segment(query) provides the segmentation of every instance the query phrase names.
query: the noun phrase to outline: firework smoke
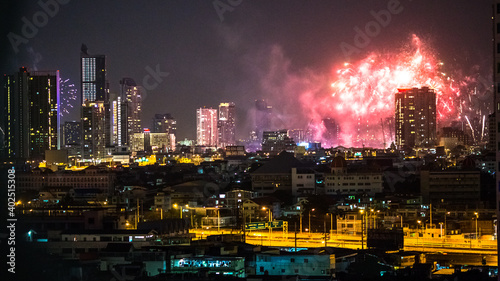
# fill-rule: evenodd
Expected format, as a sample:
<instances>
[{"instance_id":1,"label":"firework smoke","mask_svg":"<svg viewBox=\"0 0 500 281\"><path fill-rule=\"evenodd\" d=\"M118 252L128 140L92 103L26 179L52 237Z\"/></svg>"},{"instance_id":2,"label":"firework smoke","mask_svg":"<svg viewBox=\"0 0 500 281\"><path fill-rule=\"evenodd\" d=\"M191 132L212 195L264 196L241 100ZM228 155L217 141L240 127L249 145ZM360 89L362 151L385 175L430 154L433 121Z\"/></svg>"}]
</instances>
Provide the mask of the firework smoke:
<instances>
[{"instance_id":1,"label":"firework smoke","mask_svg":"<svg viewBox=\"0 0 500 281\"><path fill-rule=\"evenodd\" d=\"M333 77L328 78L324 75L319 75L307 70L299 74L290 71L289 62L279 50L273 49L260 86L265 94L264 98L270 101L280 114L280 119L288 129L304 129L308 131L312 141L318 141L327 147L340 145L357 147L366 146L380 148L394 141L394 96L398 88L429 87L435 90L437 97L437 121L439 127L459 124L464 129L473 131L476 140L485 139L478 134L484 133L481 121L489 111L490 82L479 77L477 68L472 76L457 74L455 70L451 76L444 72L444 63L437 58L434 51L414 34L410 43L397 52L371 53L357 62L346 63L334 71ZM339 131L333 133L328 131L324 124L325 119L334 120ZM470 121L465 121L466 114Z\"/></svg>"}]
</instances>

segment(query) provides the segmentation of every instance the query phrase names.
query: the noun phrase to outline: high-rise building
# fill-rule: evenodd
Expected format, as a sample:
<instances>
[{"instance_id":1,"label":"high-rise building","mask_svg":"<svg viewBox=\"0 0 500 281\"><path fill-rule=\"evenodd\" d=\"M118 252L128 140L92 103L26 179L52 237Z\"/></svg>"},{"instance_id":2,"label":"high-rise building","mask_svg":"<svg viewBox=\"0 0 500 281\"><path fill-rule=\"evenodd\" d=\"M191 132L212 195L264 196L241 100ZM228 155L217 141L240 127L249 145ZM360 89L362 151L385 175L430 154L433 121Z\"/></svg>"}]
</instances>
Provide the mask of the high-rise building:
<instances>
[{"instance_id":1,"label":"high-rise building","mask_svg":"<svg viewBox=\"0 0 500 281\"><path fill-rule=\"evenodd\" d=\"M54 150L59 148L60 125L59 104L60 95L59 80L59 71L44 71L28 72L28 68L22 67L18 73L4 76L4 93L3 106L5 110L2 113L5 138L4 152L6 157L10 159L39 160L43 160L45 155L45 150Z\"/></svg>"},{"instance_id":2,"label":"high-rise building","mask_svg":"<svg viewBox=\"0 0 500 281\"><path fill-rule=\"evenodd\" d=\"M296 145L293 139L289 138L287 130L279 130L277 131L264 131L263 134L262 147L262 151L271 155L276 155L280 153L284 150L288 152L294 152Z\"/></svg>"},{"instance_id":3,"label":"high-rise building","mask_svg":"<svg viewBox=\"0 0 500 281\"><path fill-rule=\"evenodd\" d=\"M87 161L98 162L105 158L106 138L105 139L106 132L105 103L100 101L96 101L94 102L86 102L82 107L82 125L81 123L82 131L82 160Z\"/></svg>"},{"instance_id":4,"label":"high-rise building","mask_svg":"<svg viewBox=\"0 0 500 281\"><path fill-rule=\"evenodd\" d=\"M105 147L112 144L111 131L111 107L109 99L109 85L107 80L106 59L105 55L89 55L87 46L82 43L80 60L81 64L81 89L82 107L81 111L82 133L82 161L99 161L105 154Z\"/></svg>"},{"instance_id":5,"label":"high-rise building","mask_svg":"<svg viewBox=\"0 0 500 281\"><path fill-rule=\"evenodd\" d=\"M153 119L152 133L168 133L169 143L168 147L169 151L173 151L175 150L176 138L176 131L177 127L175 118L172 117L171 114L167 113L168 114L155 114L154 118Z\"/></svg>"},{"instance_id":6,"label":"high-rise building","mask_svg":"<svg viewBox=\"0 0 500 281\"><path fill-rule=\"evenodd\" d=\"M395 117L396 147L401 148L406 147L410 148L419 147L425 147L435 145L437 140L436 129L436 94L433 89L427 87L417 88L399 89L395 96Z\"/></svg>"},{"instance_id":7,"label":"high-rise building","mask_svg":"<svg viewBox=\"0 0 500 281\"><path fill-rule=\"evenodd\" d=\"M153 122L152 131L154 133L165 133L174 134L175 136L176 132L177 126L175 118L171 116L172 115L168 113L166 114L155 114L152 121Z\"/></svg>"},{"instance_id":8,"label":"high-rise building","mask_svg":"<svg viewBox=\"0 0 500 281\"><path fill-rule=\"evenodd\" d=\"M268 105L266 101L264 100L256 100L255 103L255 129L258 139L261 140L263 136L263 131L267 131L271 130L271 124L272 106Z\"/></svg>"},{"instance_id":9,"label":"high-rise building","mask_svg":"<svg viewBox=\"0 0 500 281\"><path fill-rule=\"evenodd\" d=\"M301 129L291 129L293 130L288 130L288 136L293 139L296 143L301 143L306 141L306 139L305 130Z\"/></svg>"},{"instance_id":10,"label":"high-rise building","mask_svg":"<svg viewBox=\"0 0 500 281\"><path fill-rule=\"evenodd\" d=\"M197 111L197 145L203 146L218 147L218 128L217 124L218 122L218 118L217 109L207 108L198 108Z\"/></svg>"},{"instance_id":11,"label":"high-rise building","mask_svg":"<svg viewBox=\"0 0 500 281\"><path fill-rule=\"evenodd\" d=\"M328 146L332 147L340 144L339 139L340 131L340 127L336 121L334 119L330 118L325 118L322 120L322 124L324 128L323 135L322 133L323 142Z\"/></svg>"},{"instance_id":12,"label":"high-rise building","mask_svg":"<svg viewBox=\"0 0 500 281\"><path fill-rule=\"evenodd\" d=\"M127 143L130 143L131 138L133 134L138 133L142 133L142 128L141 124L142 116L142 111L141 107L142 105L141 88L137 86L134 80L130 78L123 78L120 82L122 88L121 90L122 92L121 97L126 103L127 111L127 118L126 116L127 124Z\"/></svg>"},{"instance_id":13,"label":"high-rise building","mask_svg":"<svg viewBox=\"0 0 500 281\"><path fill-rule=\"evenodd\" d=\"M112 119L111 124L112 124L111 129L112 141L113 145L118 146L126 146L130 145L130 138L129 140L127 121L128 121L127 114L128 111L127 106L128 108L127 102L123 100L121 96L119 96L114 100L112 101L111 110Z\"/></svg>"},{"instance_id":14,"label":"high-rise building","mask_svg":"<svg viewBox=\"0 0 500 281\"><path fill-rule=\"evenodd\" d=\"M236 114L235 109L235 105L232 101L228 103L220 103L219 108L218 132L219 136L219 147L224 148L227 146L231 146L236 144L235 125L235 116Z\"/></svg>"},{"instance_id":15,"label":"high-rise building","mask_svg":"<svg viewBox=\"0 0 500 281\"><path fill-rule=\"evenodd\" d=\"M487 150L491 151L491 152L495 151L496 147L496 125L495 127L496 121L496 114L494 113L488 115L488 137Z\"/></svg>"},{"instance_id":16,"label":"high-rise building","mask_svg":"<svg viewBox=\"0 0 500 281\"><path fill-rule=\"evenodd\" d=\"M82 43L81 52L81 89L82 105L87 101L91 102L96 101L101 101L105 102L109 100L109 94L106 69L106 57L103 55L89 55L87 46Z\"/></svg>"}]
</instances>

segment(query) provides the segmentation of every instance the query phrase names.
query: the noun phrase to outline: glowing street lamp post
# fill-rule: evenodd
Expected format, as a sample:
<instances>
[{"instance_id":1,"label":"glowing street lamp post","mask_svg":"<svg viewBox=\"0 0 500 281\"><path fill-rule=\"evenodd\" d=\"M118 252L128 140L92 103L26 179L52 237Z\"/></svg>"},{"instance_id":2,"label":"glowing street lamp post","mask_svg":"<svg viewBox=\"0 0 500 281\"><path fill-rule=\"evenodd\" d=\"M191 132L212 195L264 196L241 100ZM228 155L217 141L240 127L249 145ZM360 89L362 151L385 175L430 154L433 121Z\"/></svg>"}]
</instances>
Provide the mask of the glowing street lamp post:
<instances>
[{"instance_id":1,"label":"glowing street lamp post","mask_svg":"<svg viewBox=\"0 0 500 281\"><path fill-rule=\"evenodd\" d=\"M476 220L475 225L475 232L476 240L478 240L478 212L475 212L474 214L476 217L475 222Z\"/></svg>"},{"instance_id":2,"label":"glowing street lamp post","mask_svg":"<svg viewBox=\"0 0 500 281\"><path fill-rule=\"evenodd\" d=\"M363 209L362 209L359 211L361 215L361 245L363 250L364 248L364 221L365 213Z\"/></svg>"},{"instance_id":3,"label":"glowing street lamp post","mask_svg":"<svg viewBox=\"0 0 500 281\"><path fill-rule=\"evenodd\" d=\"M271 225L272 219L272 215L271 208L268 208L264 207L261 209L265 211L267 208L269 220L269 243L271 247L272 226Z\"/></svg>"},{"instance_id":4,"label":"glowing street lamp post","mask_svg":"<svg viewBox=\"0 0 500 281\"><path fill-rule=\"evenodd\" d=\"M311 209L309 212L309 233L312 233L311 224L311 212L315 211L315 209Z\"/></svg>"}]
</instances>

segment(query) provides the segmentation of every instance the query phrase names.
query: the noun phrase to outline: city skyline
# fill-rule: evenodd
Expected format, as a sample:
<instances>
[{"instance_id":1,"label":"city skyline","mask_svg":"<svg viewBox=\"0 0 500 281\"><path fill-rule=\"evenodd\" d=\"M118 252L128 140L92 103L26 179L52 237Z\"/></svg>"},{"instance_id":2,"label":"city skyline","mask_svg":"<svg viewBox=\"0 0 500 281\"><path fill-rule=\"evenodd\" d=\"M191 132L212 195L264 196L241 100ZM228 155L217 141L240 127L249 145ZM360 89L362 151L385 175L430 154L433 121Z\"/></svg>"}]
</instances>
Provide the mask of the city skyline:
<instances>
[{"instance_id":1,"label":"city skyline","mask_svg":"<svg viewBox=\"0 0 500 281\"><path fill-rule=\"evenodd\" d=\"M237 139L245 138L252 129L251 103L259 98L267 100L284 124L275 129L306 129L310 116L289 97L303 93L312 88L326 94L331 91L328 84L335 80L335 74L330 74L341 67L345 61L355 62L378 50L397 52L411 40L411 34L415 33L432 48L451 77L460 77L456 84L471 83L470 79L481 80L474 85L480 95L492 95L484 92L485 84L490 83L491 68L487 62L492 55L488 45L491 34L487 32L491 19L490 5L449 2L415 4L400 0L400 12L391 15L390 22L362 48L355 46L356 27L363 28L375 19L373 15L387 10L387 3L373 3L368 1L333 3L328 1L305 5L299 1L270 3L256 3L244 2L219 16L212 3L197 5L178 2L145 4L139 11L163 10L168 14L161 21L157 12L152 12L144 22L155 22L157 27L144 33L122 21L118 15L137 8L136 2L128 1L114 12L105 4L97 4L96 22L91 24L94 36L81 33L77 27L83 20L74 11L84 11L89 8L73 2L60 6L57 14L26 44L17 45L17 54L8 40L4 44L7 63L2 67L3 73L11 73L21 65L39 69L59 69L62 77L78 85L78 67L75 60L82 43L87 44L89 54L106 54L111 95L119 93L119 80L129 76L145 88L142 126L146 128L155 113L170 112L179 122L178 139L195 139L195 116L188 113L201 106L213 106L228 100L240 105L237 110L237 118L242 126L237 131ZM41 8L35 4L31 5L12 4L14 9L6 26L5 35L10 32L22 35L22 15L31 20L31 15ZM118 35L123 29L136 36L138 44L121 44L123 40L115 36L105 44L96 39L114 32ZM69 38L48 50L49 44L43 44L46 33L67 34ZM279 8L283 11L303 11L293 28L281 23L291 23L291 15L284 13L272 13L268 11ZM164 42L165 51L160 51L154 43L164 41L172 37L174 33L179 40ZM342 15L360 11L358 19L349 19ZM74 112L63 116L64 121L78 119ZM198 15L199 19L192 20L182 17L182 13ZM105 18L113 24L101 29L97 28ZM465 41L460 48L451 48L461 37ZM263 24L272 27L269 32L261 32ZM350 50L355 50L350 59L344 55ZM308 42L314 43L314 48L304 48ZM484 47L475 47L476 42L484 42ZM459 18L469 19L473 24L462 22ZM314 80L318 75L327 80ZM409 24L410 28L402 27L401 23ZM314 16L319 20L306 21ZM335 15L341 18L342 22L335 20ZM67 33L72 26L74 34ZM332 117L320 116L318 120ZM349 50L348 45L357 47ZM280 102L284 97L288 102ZM288 124L297 124L296 128ZM143 13L136 13L141 18Z\"/></svg>"}]
</instances>

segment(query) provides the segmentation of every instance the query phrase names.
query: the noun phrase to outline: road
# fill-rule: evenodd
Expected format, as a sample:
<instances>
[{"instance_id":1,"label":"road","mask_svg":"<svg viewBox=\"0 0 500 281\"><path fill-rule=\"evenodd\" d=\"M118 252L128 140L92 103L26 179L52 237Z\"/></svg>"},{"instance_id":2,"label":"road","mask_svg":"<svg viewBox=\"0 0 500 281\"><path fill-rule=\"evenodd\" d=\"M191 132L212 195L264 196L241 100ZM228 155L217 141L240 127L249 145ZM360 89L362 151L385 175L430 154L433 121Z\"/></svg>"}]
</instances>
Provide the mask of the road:
<instances>
[{"instance_id":1,"label":"road","mask_svg":"<svg viewBox=\"0 0 500 281\"><path fill-rule=\"evenodd\" d=\"M469 254L481 256L486 256L487 264L489 265L496 266L497 258L497 240L489 240L434 238L404 237L404 251L420 251L430 253L445 254ZM295 233L288 233L287 237L284 236L281 230L273 230L270 240L268 230L246 231L246 242L251 244L267 246L290 247L308 248L311 247L324 247L325 243L324 234L320 233L298 233L295 240ZM356 249L362 249L361 235L351 235L333 234L326 242L326 246ZM242 232L231 230L222 230L219 232L215 230L190 229L190 233L195 233L197 239L205 238L209 235L224 234L236 234ZM366 235L362 246L366 247Z\"/></svg>"}]
</instances>

